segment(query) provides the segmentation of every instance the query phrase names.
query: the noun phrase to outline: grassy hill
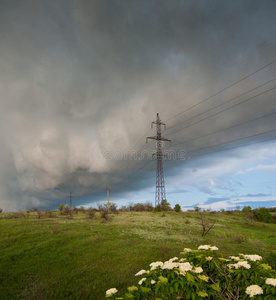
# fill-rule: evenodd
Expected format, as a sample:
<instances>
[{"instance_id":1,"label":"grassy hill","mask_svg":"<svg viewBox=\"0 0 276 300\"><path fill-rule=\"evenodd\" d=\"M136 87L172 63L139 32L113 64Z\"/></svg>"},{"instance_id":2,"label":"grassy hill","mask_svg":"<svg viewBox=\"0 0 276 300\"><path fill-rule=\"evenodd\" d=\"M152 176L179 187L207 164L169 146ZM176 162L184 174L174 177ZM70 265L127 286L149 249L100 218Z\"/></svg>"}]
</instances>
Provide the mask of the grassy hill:
<instances>
[{"instance_id":1,"label":"grassy hill","mask_svg":"<svg viewBox=\"0 0 276 300\"><path fill-rule=\"evenodd\" d=\"M106 290L112 287L122 290L138 281L133 275L142 268L147 269L151 262L159 260L165 260L178 255L184 247L195 248L203 244L216 245L222 254L229 255L241 253L261 255L265 261L275 268L276 248L276 224L269 224L257 222L252 220L240 212L204 212L203 218L216 221L215 227L204 237L201 236L202 228L199 224L199 214L195 212L127 212L109 215L108 220L102 219L98 211L93 218L89 218L85 212L78 212L71 215L62 215L58 212L51 212L41 213L31 212L30 214L22 213L0 214L0 299L104 299Z\"/></svg>"}]
</instances>

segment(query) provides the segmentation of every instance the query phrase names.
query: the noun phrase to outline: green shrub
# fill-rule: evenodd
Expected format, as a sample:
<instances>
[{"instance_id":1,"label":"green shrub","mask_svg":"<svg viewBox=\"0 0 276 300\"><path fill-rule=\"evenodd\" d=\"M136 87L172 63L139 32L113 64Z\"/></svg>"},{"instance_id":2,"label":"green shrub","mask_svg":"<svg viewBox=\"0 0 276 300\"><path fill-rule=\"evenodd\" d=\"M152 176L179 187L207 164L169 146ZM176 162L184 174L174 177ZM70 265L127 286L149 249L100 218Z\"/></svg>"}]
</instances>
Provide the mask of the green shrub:
<instances>
[{"instance_id":1,"label":"green shrub","mask_svg":"<svg viewBox=\"0 0 276 300\"><path fill-rule=\"evenodd\" d=\"M88 218L93 218L95 215L96 211L91 205L89 208L88 206L86 213Z\"/></svg>"},{"instance_id":2,"label":"green shrub","mask_svg":"<svg viewBox=\"0 0 276 300\"><path fill-rule=\"evenodd\" d=\"M58 208L60 212L62 212L64 207L63 203L62 205L61 203Z\"/></svg>"},{"instance_id":3,"label":"green shrub","mask_svg":"<svg viewBox=\"0 0 276 300\"><path fill-rule=\"evenodd\" d=\"M274 221L272 216L268 209L264 207L262 207L260 208L253 211L253 212L258 221L268 223L273 223Z\"/></svg>"},{"instance_id":4,"label":"green shrub","mask_svg":"<svg viewBox=\"0 0 276 300\"><path fill-rule=\"evenodd\" d=\"M161 208L159 204L155 209L156 212L161 212Z\"/></svg>"},{"instance_id":5,"label":"green shrub","mask_svg":"<svg viewBox=\"0 0 276 300\"><path fill-rule=\"evenodd\" d=\"M171 210L171 206L166 199L163 199L161 202L160 207L162 211L167 211Z\"/></svg>"},{"instance_id":6,"label":"green shrub","mask_svg":"<svg viewBox=\"0 0 276 300\"><path fill-rule=\"evenodd\" d=\"M179 204L176 204L174 208L175 213L176 212L180 212L181 208Z\"/></svg>"},{"instance_id":7,"label":"green shrub","mask_svg":"<svg viewBox=\"0 0 276 300\"><path fill-rule=\"evenodd\" d=\"M276 273L269 265L260 262L262 257L258 255L246 255L242 254L225 258L216 252L218 248L214 246L204 245L195 250L185 248L181 258L176 257L164 262L159 261L151 263L149 270L141 270L134 276L141 276L137 286L128 287L127 292L120 294L115 287L106 291L106 298L113 299L189 299L195 300L203 298L212 299L248 299L252 297L255 299L265 299L270 300L275 299L276 291Z\"/></svg>"},{"instance_id":8,"label":"green shrub","mask_svg":"<svg viewBox=\"0 0 276 300\"><path fill-rule=\"evenodd\" d=\"M249 206L244 206L242 210L243 213L250 213L251 211L251 207Z\"/></svg>"},{"instance_id":9,"label":"green shrub","mask_svg":"<svg viewBox=\"0 0 276 300\"><path fill-rule=\"evenodd\" d=\"M265 262L269 264L274 269L276 269L276 252L270 252L266 255L265 260Z\"/></svg>"}]
</instances>

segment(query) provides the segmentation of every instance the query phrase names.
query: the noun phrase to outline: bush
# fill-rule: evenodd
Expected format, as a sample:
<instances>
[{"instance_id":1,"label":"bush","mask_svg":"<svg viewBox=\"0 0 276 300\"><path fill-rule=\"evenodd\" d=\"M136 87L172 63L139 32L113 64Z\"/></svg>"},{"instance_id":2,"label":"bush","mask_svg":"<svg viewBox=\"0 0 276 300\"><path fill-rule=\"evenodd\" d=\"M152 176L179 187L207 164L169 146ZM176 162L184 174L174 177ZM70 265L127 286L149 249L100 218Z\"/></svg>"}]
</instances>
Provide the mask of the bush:
<instances>
[{"instance_id":1,"label":"bush","mask_svg":"<svg viewBox=\"0 0 276 300\"><path fill-rule=\"evenodd\" d=\"M200 207L196 206L195 205L194 210L196 212L198 212L202 209Z\"/></svg>"},{"instance_id":2,"label":"bush","mask_svg":"<svg viewBox=\"0 0 276 300\"><path fill-rule=\"evenodd\" d=\"M62 204L61 203L58 207L58 208L61 214L63 211L64 205Z\"/></svg>"},{"instance_id":3,"label":"bush","mask_svg":"<svg viewBox=\"0 0 276 300\"><path fill-rule=\"evenodd\" d=\"M251 208L250 206L244 206L242 210L243 213L250 213L252 209Z\"/></svg>"},{"instance_id":4,"label":"bush","mask_svg":"<svg viewBox=\"0 0 276 300\"><path fill-rule=\"evenodd\" d=\"M4 212L3 211L1 207L0 209L0 213Z\"/></svg>"},{"instance_id":5,"label":"bush","mask_svg":"<svg viewBox=\"0 0 276 300\"><path fill-rule=\"evenodd\" d=\"M33 208L32 211L37 213L38 220L39 219L41 219L42 215L42 213L39 209L35 208Z\"/></svg>"},{"instance_id":6,"label":"bush","mask_svg":"<svg viewBox=\"0 0 276 300\"><path fill-rule=\"evenodd\" d=\"M123 212L128 212L129 210L130 209L126 206L121 206L120 211Z\"/></svg>"},{"instance_id":7,"label":"bush","mask_svg":"<svg viewBox=\"0 0 276 300\"><path fill-rule=\"evenodd\" d=\"M106 291L106 298L113 299L200 299L205 298L218 300L221 299L248 299L252 297L255 299L266 299L270 300L275 299L276 291L276 273L268 264L264 264L260 262L262 258L258 255L246 255L242 254L225 258L221 255L217 253L218 247L208 245L204 245L195 250L185 248L181 258L176 257L164 262L159 261L151 263L149 270L141 270L134 275L142 277L136 285L127 288L127 292L118 294L117 288L113 288Z\"/></svg>"},{"instance_id":8,"label":"bush","mask_svg":"<svg viewBox=\"0 0 276 300\"><path fill-rule=\"evenodd\" d=\"M161 205L160 206L162 211L167 211L171 210L171 206L166 199L164 199L161 201Z\"/></svg>"},{"instance_id":9,"label":"bush","mask_svg":"<svg viewBox=\"0 0 276 300\"><path fill-rule=\"evenodd\" d=\"M100 213L102 219L103 218L104 220L108 220L108 216L109 214L107 208L100 205L99 204L98 209Z\"/></svg>"},{"instance_id":10,"label":"bush","mask_svg":"<svg viewBox=\"0 0 276 300\"><path fill-rule=\"evenodd\" d=\"M116 203L111 202L109 205L109 210L111 213L118 214L117 205Z\"/></svg>"},{"instance_id":11,"label":"bush","mask_svg":"<svg viewBox=\"0 0 276 300\"><path fill-rule=\"evenodd\" d=\"M276 252L270 252L266 255L265 259L266 263L267 263L274 269L276 269Z\"/></svg>"},{"instance_id":12,"label":"bush","mask_svg":"<svg viewBox=\"0 0 276 300\"><path fill-rule=\"evenodd\" d=\"M91 206L89 207L88 208L86 212L88 218L93 218L95 215L96 210L92 207Z\"/></svg>"},{"instance_id":13,"label":"bush","mask_svg":"<svg viewBox=\"0 0 276 300\"><path fill-rule=\"evenodd\" d=\"M257 219L257 220L261 222L272 223L274 222L273 218L271 214L267 208L263 207L261 207L261 208L253 210L254 215Z\"/></svg>"},{"instance_id":14,"label":"bush","mask_svg":"<svg viewBox=\"0 0 276 300\"><path fill-rule=\"evenodd\" d=\"M84 206L81 205L78 209L80 212L85 212L85 210Z\"/></svg>"},{"instance_id":15,"label":"bush","mask_svg":"<svg viewBox=\"0 0 276 300\"><path fill-rule=\"evenodd\" d=\"M146 204L142 203L137 203L133 205L130 205L129 208L130 211L152 211L153 209L153 207L151 203L149 202L145 203Z\"/></svg>"},{"instance_id":16,"label":"bush","mask_svg":"<svg viewBox=\"0 0 276 300\"><path fill-rule=\"evenodd\" d=\"M67 203L63 208L63 212L67 215L70 216L68 215L72 216L72 210Z\"/></svg>"},{"instance_id":17,"label":"bush","mask_svg":"<svg viewBox=\"0 0 276 300\"><path fill-rule=\"evenodd\" d=\"M48 209L46 209L44 213L45 213L45 217L51 218L52 216L53 218L53 214L52 211L51 211Z\"/></svg>"},{"instance_id":18,"label":"bush","mask_svg":"<svg viewBox=\"0 0 276 300\"><path fill-rule=\"evenodd\" d=\"M176 212L180 212L181 208L179 204L176 204L174 208L175 213Z\"/></svg>"}]
</instances>

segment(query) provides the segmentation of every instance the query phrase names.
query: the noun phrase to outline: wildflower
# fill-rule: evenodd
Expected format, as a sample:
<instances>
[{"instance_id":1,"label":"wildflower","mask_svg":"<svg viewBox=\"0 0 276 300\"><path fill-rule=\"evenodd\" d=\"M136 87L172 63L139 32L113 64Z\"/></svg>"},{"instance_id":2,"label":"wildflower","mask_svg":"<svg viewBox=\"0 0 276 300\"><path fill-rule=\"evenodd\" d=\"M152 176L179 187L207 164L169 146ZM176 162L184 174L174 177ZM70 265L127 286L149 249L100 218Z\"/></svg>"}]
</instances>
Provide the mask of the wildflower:
<instances>
[{"instance_id":1,"label":"wildflower","mask_svg":"<svg viewBox=\"0 0 276 300\"><path fill-rule=\"evenodd\" d=\"M179 263L175 263L170 261L166 261L166 263L165 261L162 267L161 265L161 269L167 269L172 270L170 269L177 268L179 265Z\"/></svg>"},{"instance_id":2,"label":"wildflower","mask_svg":"<svg viewBox=\"0 0 276 300\"><path fill-rule=\"evenodd\" d=\"M182 258L178 261L181 263L181 262L185 262L186 260L186 258Z\"/></svg>"},{"instance_id":3,"label":"wildflower","mask_svg":"<svg viewBox=\"0 0 276 300\"><path fill-rule=\"evenodd\" d=\"M192 269L192 272L197 273L202 273L203 271L204 270L200 267L196 267L193 271Z\"/></svg>"},{"instance_id":4,"label":"wildflower","mask_svg":"<svg viewBox=\"0 0 276 300\"><path fill-rule=\"evenodd\" d=\"M179 263L178 268L179 266L180 271L184 272L189 271L193 269L193 266L188 262L184 262L186 263Z\"/></svg>"},{"instance_id":5,"label":"wildflower","mask_svg":"<svg viewBox=\"0 0 276 300\"><path fill-rule=\"evenodd\" d=\"M236 256L230 256L231 259L236 261L240 261L242 259L240 257Z\"/></svg>"},{"instance_id":6,"label":"wildflower","mask_svg":"<svg viewBox=\"0 0 276 300\"><path fill-rule=\"evenodd\" d=\"M184 252L190 252L193 251L189 248L184 248Z\"/></svg>"},{"instance_id":7,"label":"wildflower","mask_svg":"<svg viewBox=\"0 0 276 300\"><path fill-rule=\"evenodd\" d=\"M135 274L135 276L139 276L144 274L148 272L145 270L140 270L139 272Z\"/></svg>"},{"instance_id":8,"label":"wildflower","mask_svg":"<svg viewBox=\"0 0 276 300\"><path fill-rule=\"evenodd\" d=\"M119 291L115 288L112 288L106 291L106 296L109 296L114 294L118 292Z\"/></svg>"},{"instance_id":9,"label":"wildflower","mask_svg":"<svg viewBox=\"0 0 276 300\"><path fill-rule=\"evenodd\" d=\"M258 261L262 259L262 257L258 255L244 255L244 258L249 260L252 261Z\"/></svg>"},{"instance_id":10,"label":"wildflower","mask_svg":"<svg viewBox=\"0 0 276 300\"><path fill-rule=\"evenodd\" d=\"M257 285L250 285L252 286L248 286L246 289L246 295L247 293L250 297L250 298L256 295L264 294L263 293L263 291L261 287Z\"/></svg>"},{"instance_id":11,"label":"wildflower","mask_svg":"<svg viewBox=\"0 0 276 300\"><path fill-rule=\"evenodd\" d=\"M151 280L151 284L155 284L157 282L155 280Z\"/></svg>"},{"instance_id":12,"label":"wildflower","mask_svg":"<svg viewBox=\"0 0 276 300\"><path fill-rule=\"evenodd\" d=\"M206 250L210 249L211 246L209 245L202 245L198 247L198 250Z\"/></svg>"},{"instance_id":13,"label":"wildflower","mask_svg":"<svg viewBox=\"0 0 276 300\"><path fill-rule=\"evenodd\" d=\"M276 286L276 279L272 278L267 278L265 283L269 285Z\"/></svg>"},{"instance_id":14,"label":"wildflower","mask_svg":"<svg viewBox=\"0 0 276 300\"><path fill-rule=\"evenodd\" d=\"M215 251L213 250L218 250L218 247L214 246L210 247L210 250Z\"/></svg>"},{"instance_id":15,"label":"wildflower","mask_svg":"<svg viewBox=\"0 0 276 300\"><path fill-rule=\"evenodd\" d=\"M146 278L142 278L138 283L140 286L146 279Z\"/></svg>"},{"instance_id":16,"label":"wildflower","mask_svg":"<svg viewBox=\"0 0 276 300\"><path fill-rule=\"evenodd\" d=\"M209 256L205 258L207 261L210 261L214 258L210 256Z\"/></svg>"},{"instance_id":17,"label":"wildflower","mask_svg":"<svg viewBox=\"0 0 276 300\"><path fill-rule=\"evenodd\" d=\"M162 267L163 266L163 262L159 261L155 262L154 262L150 264L151 269L149 270L154 270L159 267Z\"/></svg>"},{"instance_id":18,"label":"wildflower","mask_svg":"<svg viewBox=\"0 0 276 300\"><path fill-rule=\"evenodd\" d=\"M178 257L173 257L175 258L172 258L168 261L173 262L175 262L173 261L178 260Z\"/></svg>"},{"instance_id":19,"label":"wildflower","mask_svg":"<svg viewBox=\"0 0 276 300\"><path fill-rule=\"evenodd\" d=\"M228 264L227 266L231 269L233 266L235 269L239 269L240 267L244 267L246 269L250 269L251 267L250 263L249 265L247 261L239 261L238 263L234 264Z\"/></svg>"}]
</instances>

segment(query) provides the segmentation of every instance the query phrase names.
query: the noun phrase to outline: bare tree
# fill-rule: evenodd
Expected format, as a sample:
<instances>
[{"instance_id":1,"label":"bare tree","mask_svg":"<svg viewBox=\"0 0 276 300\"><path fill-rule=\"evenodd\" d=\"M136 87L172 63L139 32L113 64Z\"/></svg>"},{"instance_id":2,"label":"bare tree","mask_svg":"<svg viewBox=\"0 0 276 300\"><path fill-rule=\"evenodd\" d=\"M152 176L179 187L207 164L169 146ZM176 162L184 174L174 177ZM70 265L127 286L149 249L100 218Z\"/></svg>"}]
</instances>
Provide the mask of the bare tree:
<instances>
[{"instance_id":1,"label":"bare tree","mask_svg":"<svg viewBox=\"0 0 276 300\"><path fill-rule=\"evenodd\" d=\"M200 221L199 223L202 227L202 236L203 236L207 235L209 231L213 228L216 222L215 220L210 221L209 222L206 218L203 212L199 212L199 217Z\"/></svg>"}]
</instances>

